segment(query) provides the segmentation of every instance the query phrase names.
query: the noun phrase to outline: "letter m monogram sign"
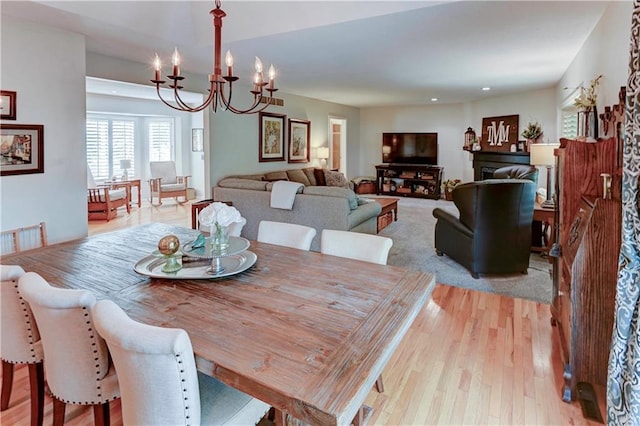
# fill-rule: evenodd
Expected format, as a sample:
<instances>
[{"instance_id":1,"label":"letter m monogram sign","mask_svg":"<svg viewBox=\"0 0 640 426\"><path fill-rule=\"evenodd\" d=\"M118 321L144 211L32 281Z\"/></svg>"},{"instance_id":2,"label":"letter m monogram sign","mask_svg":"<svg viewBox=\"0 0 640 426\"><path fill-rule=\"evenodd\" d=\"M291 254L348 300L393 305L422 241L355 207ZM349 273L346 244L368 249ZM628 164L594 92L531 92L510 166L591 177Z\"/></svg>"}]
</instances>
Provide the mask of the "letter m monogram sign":
<instances>
[{"instance_id":1,"label":"letter m monogram sign","mask_svg":"<svg viewBox=\"0 0 640 426\"><path fill-rule=\"evenodd\" d=\"M519 125L519 115L508 115L510 116L487 117L483 118L482 129L481 149L484 151L504 151L509 152L512 144L517 144L519 133L518 123Z\"/></svg>"}]
</instances>

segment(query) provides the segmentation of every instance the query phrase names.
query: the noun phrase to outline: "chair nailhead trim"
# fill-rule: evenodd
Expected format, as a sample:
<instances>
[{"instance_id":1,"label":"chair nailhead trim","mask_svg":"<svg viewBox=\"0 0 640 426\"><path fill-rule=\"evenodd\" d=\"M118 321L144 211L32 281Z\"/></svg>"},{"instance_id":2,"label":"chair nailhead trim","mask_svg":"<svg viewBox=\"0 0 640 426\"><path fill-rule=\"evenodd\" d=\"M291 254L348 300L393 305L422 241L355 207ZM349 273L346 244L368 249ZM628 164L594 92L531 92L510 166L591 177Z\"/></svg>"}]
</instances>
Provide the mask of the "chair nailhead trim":
<instances>
[{"instance_id":1,"label":"chair nailhead trim","mask_svg":"<svg viewBox=\"0 0 640 426\"><path fill-rule=\"evenodd\" d=\"M19 362L21 363L30 364L38 362L34 346L34 342L31 323L30 318L28 305L19 292L18 281L14 279L14 288L19 301L22 307L25 319L25 325L28 332L27 336L28 340L30 355L33 361L34 362Z\"/></svg>"}]
</instances>

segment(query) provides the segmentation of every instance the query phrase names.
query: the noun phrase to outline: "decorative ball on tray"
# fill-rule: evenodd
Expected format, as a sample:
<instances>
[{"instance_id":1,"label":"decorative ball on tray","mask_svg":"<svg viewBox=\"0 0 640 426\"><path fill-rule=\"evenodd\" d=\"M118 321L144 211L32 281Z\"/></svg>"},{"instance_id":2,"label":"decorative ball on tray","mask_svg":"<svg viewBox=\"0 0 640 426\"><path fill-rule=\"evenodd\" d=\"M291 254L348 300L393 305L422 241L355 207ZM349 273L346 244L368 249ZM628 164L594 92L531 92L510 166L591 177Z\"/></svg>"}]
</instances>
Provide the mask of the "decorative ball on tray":
<instances>
[{"instance_id":1,"label":"decorative ball on tray","mask_svg":"<svg viewBox=\"0 0 640 426\"><path fill-rule=\"evenodd\" d=\"M163 255L167 259L165 264L161 270L166 273L176 272L182 268L182 266L178 261L175 255L178 251L180 247L180 242L178 238L174 235L169 234L165 236L160 239L158 245L158 249L159 253Z\"/></svg>"}]
</instances>

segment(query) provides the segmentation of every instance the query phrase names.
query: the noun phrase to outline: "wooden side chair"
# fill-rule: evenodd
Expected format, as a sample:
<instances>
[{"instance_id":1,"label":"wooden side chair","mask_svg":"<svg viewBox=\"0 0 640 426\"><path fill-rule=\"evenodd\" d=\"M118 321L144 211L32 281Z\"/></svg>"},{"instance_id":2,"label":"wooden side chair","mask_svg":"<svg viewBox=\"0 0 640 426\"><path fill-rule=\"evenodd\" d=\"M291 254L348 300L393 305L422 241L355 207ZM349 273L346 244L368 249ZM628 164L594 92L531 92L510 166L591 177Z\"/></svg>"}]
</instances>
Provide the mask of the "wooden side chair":
<instances>
[{"instance_id":1,"label":"wooden side chair","mask_svg":"<svg viewBox=\"0 0 640 426\"><path fill-rule=\"evenodd\" d=\"M149 179L150 191L150 202L153 205L154 197L158 199L158 205L162 205L162 198L174 198L180 205L188 201L187 194L189 176L178 176L176 170L175 161L155 161L150 163L151 178ZM183 201L179 201L179 197L183 197Z\"/></svg>"},{"instance_id":2,"label":"wooden side chair","mask_svg":"<svg viewBox=\"0 0 640 426\"><path fill-rule=\"evenodd\" d=\"M109 402L121 397L115 368L110 363L107 345L94 328L91 311L96 302L95 296L87 290L73 290L51 287L38 273L28 272L19 279L19 290L24 300L28 302L35 318L40 333L46 366L45 374L53 399L53 426L64 424L66 404L87 405L93 406L95 424L99 426L110 424Z\"/></svg>"},{"instance_id":3,"label":"wooden side chair","mask_svg":"<svg viewBox=\"0 0 640 426\"><path fill-rule=\"evenodd\" d=\"M117 189L112 189L108 186L102 185L97 185L91 170L87 167L88 203L88 220L105 220L109 221L117 216L117 209L125 205L128 215L130 212L130 187Z\"/></svg>"},{"instance_id":4,"label":"wooden side chair","mask_svg":"<svg viewBox=\"0 0 640 426\"><path fill-rule=\"evenodd\" d=\"M321 253L347 258L385 265L387 264L388 254L393 244L393 240L389 238L381 236L348 231L324 229L321 234ZM384 392L384 386L382 376L379 376L375 384L376 390L380 393Z\"/></svg>"},{"instance_id":5,"label":"wooden side chair","mask_svg":"<svg viewBox=\"0 0 640 426\"><path fill-rule=\"evenodd\" d=\"M306 226L281 222L267 221L261 221L259 224L257 241L309 251L312 240L316 234L316 229Z\"/></svg>"},{"instance_id":6,"label":"wooden side chair","mask_svg":"<svg viewBox=\"0 0 640 426\"><path fill-rule=\"evenodd\" d=\"M134 321L118 306L110 300L101 300L93 307L93 316L97 330L106 341L121 382L122 396L122 417L124 425L255 425L270 410L269 405L197 371L191 341L185 330L152 326Z\"/></svg>"},{"instance_id":7,"label":"wooden side chair","mask_svg":"<svg viewBox=\"0 0 640 426\"><path fill-rule=\"evenodd\" d=\"M29 373L31 417L31 426L39 426L43 425L44 409L44 394L45 388L43 362L43 352L38 329L29 306L23 299L18 288L18 281L26 272L18 265L0 265L0 306L2 314L0 329L2 336L2 345L0 345L0 357L2 361L2 385L0 410L5 411L9 406L12 389L14 368L14 364L27 364Z\"/></svg>"},{"instance_id":8,"label":"wooden side chair","mask_svg":"<svg viewBox=\"0 0 640 426\"><path fill-rule=\"evenodd\" d=\"M2 255L7 254L20 252L22 251L46 246L48 243L47 238L46 225L44 221L37 224L18 228L1 232L2 244Z\"/></svg>"}]
</instances>

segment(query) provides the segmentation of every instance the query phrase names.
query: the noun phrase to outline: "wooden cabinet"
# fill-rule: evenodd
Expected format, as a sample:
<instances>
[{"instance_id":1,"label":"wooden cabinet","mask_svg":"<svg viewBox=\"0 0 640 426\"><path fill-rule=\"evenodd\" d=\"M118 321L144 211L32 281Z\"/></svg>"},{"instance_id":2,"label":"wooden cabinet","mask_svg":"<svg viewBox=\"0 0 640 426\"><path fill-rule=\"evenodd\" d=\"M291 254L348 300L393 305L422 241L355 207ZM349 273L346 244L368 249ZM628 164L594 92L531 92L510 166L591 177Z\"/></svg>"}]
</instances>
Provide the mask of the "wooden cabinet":
<instances>
[{"instance_id":1,"label":"wooden cabinet","mask_svg":"<svg viewBox=\"0 0 640 426\"><path fill-rule=\"evenodd\" d=\"M613 327L618 258L621 241L621 165L619 159L620 145L616 137L591 143L562 139L560 148L556 152L558 158L557 179L558 202L556 239L559 243L551 253L555 255L553 272L554 298L551 308L552 323L559 332L564 371L558 373L564 376L563 400L569 401L578 397L576 390L578 383L585 382L597 387L606 385L609 350ZM613 177L609 200L604 188L602 173L608 173Z\"/></svg>"},{"instance_id":2,"label":"wooden cabinet","mask_svg":"<svg viewBox=\"0 0 640 426\"><path fill-rule=\"evenodd\" d=\"M436 199L440 199L440 189L443 171L443 167L427 165L411 164L384 164L376 166L377 190L377 194L387 195L416 197Z\"/></svg>"}]
</instances>

